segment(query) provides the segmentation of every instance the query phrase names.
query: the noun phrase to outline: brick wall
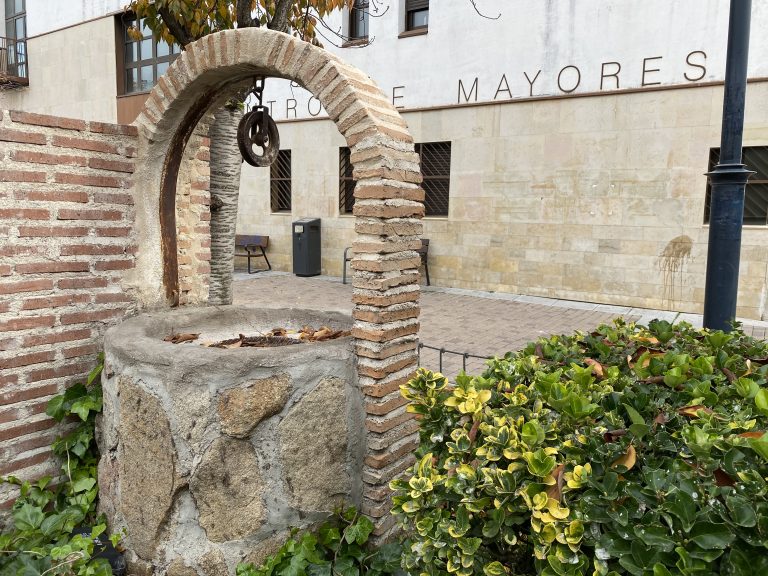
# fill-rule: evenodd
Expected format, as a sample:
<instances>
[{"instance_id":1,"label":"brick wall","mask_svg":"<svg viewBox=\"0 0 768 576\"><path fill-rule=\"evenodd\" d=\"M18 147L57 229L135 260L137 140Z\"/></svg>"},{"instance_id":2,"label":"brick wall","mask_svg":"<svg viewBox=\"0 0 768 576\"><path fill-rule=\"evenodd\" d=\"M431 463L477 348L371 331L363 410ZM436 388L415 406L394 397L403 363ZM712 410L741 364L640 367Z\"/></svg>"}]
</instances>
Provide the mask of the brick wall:
<instances>
[{"instance_id":1,"label":"brick wall","mask_svg":"<svg viewBox=\"0 0 768 576\"><path fill-rule=\"evenodd\" d=\"M208 284L210 272L210 225L209 154L210 142L207 136L209 124L207 118L199 123L186 148L181 163L177 185L176 213L178 238L177 245L179 276L179 301L180 305L205 304L208 299Z\"/></svg>"},{"instance_id":2,"label":"brick wall","mask_svg":"<svg viewBox=\"0 0 768 576\"><path fill-rule=\"evenodd\" d=\"M137 130L133 127L10 111L0 113L0 474L32 478L56 472L59 465L50 456L50 444L59 430L44 413L48 399L78 381L82 381L95 364L105 329L136 310L136 306L121 284L124 274L134 267L136 244L131 176L137 154ZM207 234L207 151L193 149L181 169L188 183L179 185L180 211L179 226L187 230L187 249L200 263L189 273L192 295L199 298L207 281L202 265L207 265L206 240L197 234ZM0 487L0 507L7 507L15 493L8 487Z\"/></svg>"}]
</instances>

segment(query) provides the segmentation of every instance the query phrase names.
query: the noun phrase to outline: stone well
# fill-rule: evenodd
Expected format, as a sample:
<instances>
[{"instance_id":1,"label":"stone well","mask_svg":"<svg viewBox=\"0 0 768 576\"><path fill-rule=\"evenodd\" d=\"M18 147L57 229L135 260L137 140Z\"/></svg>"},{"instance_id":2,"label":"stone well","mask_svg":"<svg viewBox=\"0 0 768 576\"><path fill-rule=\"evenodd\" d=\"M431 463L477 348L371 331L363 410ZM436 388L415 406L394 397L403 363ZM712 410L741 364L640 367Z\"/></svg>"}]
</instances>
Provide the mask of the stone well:
<instances>
[{"instance_id":1,"label":"stone well","mask_svg":"<svg viewBox=\"0 0 768 576\"><path fill-rule=\"evenodd\" d=\"M352 338L277 347L225 349L201 346L200 341L227 339L240 333L251 336L278 326L296 330L305 325L349 330L352 319L341 314L299 310L269 310L232 306L146 313L109 330L105 338L104 411L97 436L103 457L99 469L101 505L115 531L125 528L129 560L135 573L179 575L226 575L239 561L259 560L279 542L290 526L305 526L326 517L341 502L360 504L365 437L363 400L358 388ZM178 344L163 341L167 336L180 333L201 333L198 341Z\"/></svg>"}]
</instances>

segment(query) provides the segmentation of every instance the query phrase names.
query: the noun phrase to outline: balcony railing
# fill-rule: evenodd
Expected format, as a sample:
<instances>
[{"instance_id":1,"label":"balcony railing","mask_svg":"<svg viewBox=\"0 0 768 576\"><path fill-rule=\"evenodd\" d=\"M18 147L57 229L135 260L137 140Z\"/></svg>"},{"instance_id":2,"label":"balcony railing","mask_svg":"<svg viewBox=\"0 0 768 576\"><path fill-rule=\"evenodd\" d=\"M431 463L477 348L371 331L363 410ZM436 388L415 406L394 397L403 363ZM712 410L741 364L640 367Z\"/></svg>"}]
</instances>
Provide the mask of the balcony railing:
<instances>
[{"instance_id":1,"label":"balcony railing","mask_svg":"<svg viewBox=\"0 0 768 576\"><path fill-rule=\"evenodd\" d=\"M27 47L26 40L18 40L11 38L0 37L0 85L28 85Z\"/></svg>"}]
</instances>

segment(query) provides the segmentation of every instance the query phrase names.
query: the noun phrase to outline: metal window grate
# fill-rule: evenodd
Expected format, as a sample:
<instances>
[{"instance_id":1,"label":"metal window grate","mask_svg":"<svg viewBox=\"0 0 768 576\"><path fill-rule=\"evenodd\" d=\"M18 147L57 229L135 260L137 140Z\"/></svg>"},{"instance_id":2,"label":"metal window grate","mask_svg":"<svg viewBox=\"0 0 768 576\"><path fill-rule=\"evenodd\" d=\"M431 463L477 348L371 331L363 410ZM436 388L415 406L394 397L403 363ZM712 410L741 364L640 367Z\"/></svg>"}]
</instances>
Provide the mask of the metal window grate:
<instances>
[{"instance_id":1,"label":"metal window grate","mask_svg":"<svg viewBox=\"0 0 768 576\"><path fill-rule=\"evenodd\" d=\"M757 172L749 180L746 186L745 195L743 225L768 225L768 147L762 146L758 147L743 147L742 162L748 169ZM708 180L706 189L704 223L708 223L710 219L711 195L711 188ZM712 171L719 161L720 155L720 148L711 148L709 158L709 171Z\"/></svg>"},{"instance_id":2,"label":"metal window grate","mask_svg":"<svg viewBox=\"0 0 768 576\"><path fill-rule=\"evenodd\" d=\"M422 186L425 192L425 216L448 216L449 208L450 169L451 159L451 142L437 142L435 143L424 143L416 145L416 150L420 158L423 181Z\"/></svg>"},{"instance_id":3,"label":"metal window grate","mask_svg":"<svg viewBox=\"0 0 768 576\"><path fill-rule=\"evenodd\" d=\"M348 214L353 212L355 180L353 178L353 167L351 161L351 153L349 147L341 147L339 150L339 210L340 214Z\"/></svg>"},{"instance_id":4,"label":"metal window grate","mask_svg":"<svg viewBox=\"0 0 768 576\"><path fill-rule=\"evenodd\" d=\"M291 212L291 150L279 150L277 158L274 163L270 166L270 203L272 212Z\"/></svg>"}]
</instances>

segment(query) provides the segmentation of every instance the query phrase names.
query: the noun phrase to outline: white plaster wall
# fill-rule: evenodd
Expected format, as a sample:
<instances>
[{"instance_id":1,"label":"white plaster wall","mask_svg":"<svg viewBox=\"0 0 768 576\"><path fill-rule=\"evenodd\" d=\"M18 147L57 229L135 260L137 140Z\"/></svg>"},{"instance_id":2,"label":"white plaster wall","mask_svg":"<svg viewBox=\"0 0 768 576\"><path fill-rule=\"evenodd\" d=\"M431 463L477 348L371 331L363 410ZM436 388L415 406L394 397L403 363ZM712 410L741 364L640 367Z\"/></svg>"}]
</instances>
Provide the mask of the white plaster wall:
<instances>
[{"instance_id":1,"label":"white plaster wall","mask_svg":"<svg viewBox=\"0 0 768 576\"><path fill-rule=\"evenodd\" d=\"M488 102L495 100L565 94L558 84L558 75L566 66L578 67L581 79L573 94L601 91L602 63L606 63L606 75L617 69L610 62L620 63L619 89L642 88L644 59L646 84L671 85L723 80L729 3L723 0L599 0L479 0L477 4L485 14L502 16L496 21L478 17L468 0L440 0L431 2L429 31L426 35L398 38L404 19L402 1L382 0L387 12L370 20L371 45L363 48L338 48L325 39L325 47L367 72L389 96L398 85L396 105L407 109L455 104L466 99L459 92L460 79L471 101ZM753 2L749 77L768 77L768 38L760 32L768 27L768 2ZM308 92L273 81L266 94L276 118L308 117ZM577 72L571 67L562 73L561 86L568 91L576 86ZM342 16L338 15L330 21L331 28L342 29ZM615 79L605 78L603 90L615 90ZM691 63L706 65L706 73L685 61L691 52L701 52L690 56ZM286 109L295 105L287 100L294 97L296 112ZM476 77L477 90L469 95ZM524 74L532 80L539 74L532 87Z\"/></svg>"},{"instance_id":2,"label":"white plaster wall","mask_svg":"<svg viewBox=\"0 0 768 576\"><path fill-rule=\"evenodd\" d=\"M28 37L32 37L50 32L120 11L127 4L127 0L26 0Z\"/></svg>"},{"instance_id":3,"label":"white plaster wall","mask_svg":"<svg viewBox=\"0 0 768 576\"><path fill-rule=\"evenodd\" d=\"M21 110L105 122L116 122L116 70L114 18L102 18L75 27L67 28L56 33L28 39L29 71L29 86L9 91L0 91L0 109Z\"/></svg>"}]
</instances>

